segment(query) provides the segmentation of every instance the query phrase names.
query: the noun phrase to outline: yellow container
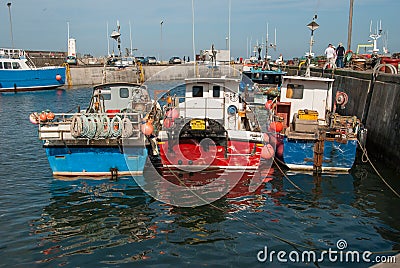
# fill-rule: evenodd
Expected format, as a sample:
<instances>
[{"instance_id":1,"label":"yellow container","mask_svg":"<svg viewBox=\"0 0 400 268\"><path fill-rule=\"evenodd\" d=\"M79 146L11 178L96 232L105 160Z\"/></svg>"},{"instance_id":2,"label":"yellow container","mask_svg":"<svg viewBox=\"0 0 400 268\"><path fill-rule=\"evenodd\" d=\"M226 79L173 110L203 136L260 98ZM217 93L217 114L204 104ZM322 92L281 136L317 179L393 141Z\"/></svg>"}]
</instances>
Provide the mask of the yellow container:
<instances>
[{"instance_id":1,"label":"yellow container","mask_svg":"<svg viewBox=\"0 0 400 268\"><path fill-rule=\"evenodd\" d=\"M240 117L245 117L246 115L246 111L242 110L240 110L239 109L238 114Z\"/></svg>"},{"instance_id":2,"label":"yellow container","mask_svg":"<svg viewBox=\"0 0 400 268\"><path fill-rule=\"evenodd\" d=\"M305 110L299 110L298 113L298 118L302 120L318 120L318 113L317 111L304 109Z\"/></svg>"}]
</instances>

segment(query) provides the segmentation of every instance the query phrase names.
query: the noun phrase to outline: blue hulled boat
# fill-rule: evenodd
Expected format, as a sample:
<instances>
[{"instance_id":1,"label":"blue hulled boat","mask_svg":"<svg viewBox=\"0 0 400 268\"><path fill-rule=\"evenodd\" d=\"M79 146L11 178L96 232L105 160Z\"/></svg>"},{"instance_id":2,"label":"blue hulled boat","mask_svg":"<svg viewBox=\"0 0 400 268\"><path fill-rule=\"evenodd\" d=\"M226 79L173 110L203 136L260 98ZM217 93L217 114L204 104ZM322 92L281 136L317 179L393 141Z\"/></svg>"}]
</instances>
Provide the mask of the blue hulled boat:
<instances>
[{"instance_id":1,"label":"blue hulled boat","mask_svg":"<svg viewBox=\"0 0 400 268\"><path fill-rule=\"evenodd\" d=\"M0 48L0 92L35 91L33 90L53 89L65 85L65 76L66 68L59 66L49 66L38 68L29 59L24 50L16 49L8 49Z\"/></svg>"},{"instance_id":2,"label":"blue hulled boat","mask_svg":"<svg viewBox=\"0 0 400 268\"><path fill-rule=\"evenodd\" d=\"M276 98L280 95L280 89L282 82L282 78L286 73L279 69L274 70L257 67L252 66L249 70L243 70L242 75L242 79L240 84L240 88L243 97L248 103L253 104L260 104L264 105L268 100L272 100Z\"/></svg>"},{"instance_id":3,"label":"blue hulled boat","mask_svg":"<svg viewBox=\"0 0 400 268\"><path fill-rule=\"evenodd\" d=\"M283 126L283 130L277 133L277 156L288 168L296 170L312 170L318 173L325 172L347 171L352 167L356 157L357 141L358 136L362 130L361 121L354 116L343 116L336 113L336 104L343 105L344 98L348 98L346 94L338 91L334 98L332 88L334 79L318 77L290 76L284 76L281 92L280 100L277 104L275 112Z\"/></svg>"},{"instance_id":4,"label":"blue hulled boat","mask_svg":"<svg viewBox=\"0 0 400 268\"><path fill-rule=\"evenodd\" d=\"M146 146L147 140L146 135L150 135L153 129L151 122L155 114L156 106L152 103L146 87L138 84L124 83L112 83L95 86L89 106L85 111L79 111L73 114L54 114L50 112L43 112L39 114L31 114L31 121L38 120L39 130L39 138L44 141L44 146L53 175L62 176L94 176L141 175L148 155Z\"/></svg>"}]
</instances>

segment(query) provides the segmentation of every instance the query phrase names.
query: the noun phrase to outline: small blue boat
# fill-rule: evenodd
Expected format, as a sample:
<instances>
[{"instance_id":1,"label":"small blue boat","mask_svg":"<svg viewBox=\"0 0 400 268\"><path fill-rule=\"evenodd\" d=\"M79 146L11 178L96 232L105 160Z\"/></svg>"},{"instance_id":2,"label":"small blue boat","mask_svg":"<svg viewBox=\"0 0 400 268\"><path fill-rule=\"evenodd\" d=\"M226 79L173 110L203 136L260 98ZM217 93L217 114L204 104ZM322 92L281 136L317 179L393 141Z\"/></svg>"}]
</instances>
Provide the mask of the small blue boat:
<instances>
[{"instance_id":1,"label":"small blue boat","mask_svg":"<svg viewBox=\"0 0 400 268\"><path fill-rule=\"evenodd\" d=\"M282 84L280 100L277 104L275 112L281 122L283 130L276 134L276 138L277 142L276 155L288 168L295 170L309 170L317 173L330 172L347 172L354 164L358 142L357 139L363 130L360 120L353 116L343 116L336 113L336 106L345 104L344 102L347 96L344 92L337 91L334 98L332 85L335 79L319 77L295 76L285 76Z\"/></svg>"},{"instance_id":2,"label":"small blue boat","mask_svg":"<svg viewBox=\"0 0 400 268\"><path fill-rule=\"evenodd\" d=\"M10 49L0 48L0 92L36 91L34 90L53 89L65 85L66 68L61 66L49 66L38 68L36 67L23 50L17 49Z\"/></svg>"},{"instance_id":3,"label":"small blue boat","mask_svg":"<svg viewBox=\"0 0 400 268\"><path fill-rule=\"evenodd\" d=\"M141 175L148 155L146 145L148 141L145 134L150 135L152 131L152 125L144 124L145 120L154 118L155 105L153 105L146 87L142 85L129 83L111 83L95 86L89 106L85 111L79 111L73 114L54 114L50 112L43 112L39 114L31 114L31 120L36 116L39 127L39 138L43 143L54 176L106 176Z\"/></svg>"}]
</instances>

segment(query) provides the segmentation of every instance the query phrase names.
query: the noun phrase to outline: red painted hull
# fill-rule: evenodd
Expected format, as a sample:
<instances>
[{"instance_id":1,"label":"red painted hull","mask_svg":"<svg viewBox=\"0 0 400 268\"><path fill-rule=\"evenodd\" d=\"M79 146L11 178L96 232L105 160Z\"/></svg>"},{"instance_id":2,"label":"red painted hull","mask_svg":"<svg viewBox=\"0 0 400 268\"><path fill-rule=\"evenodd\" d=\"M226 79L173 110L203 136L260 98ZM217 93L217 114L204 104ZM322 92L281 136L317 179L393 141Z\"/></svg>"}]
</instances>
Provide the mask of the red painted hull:
<instances>
[{"instance_id":1,"label":"red painted hull","mask_svg":"<svg viewBox=\"0 0 400 268\"><path fill-rule=\"evenodd\" d=\"M180 169L187 170L191 168L199 170L210 169L222 169L253 170L257 169L260 163L261 150L263 145L258 143L239 140L229 140L228 143L227 149L223 146L212 143L207 146L204 146L194 139L180 139L178 144L174 145L169 149L168 141L160 142L160 155L163 166L175 169Z\"/></svg>"}]
</instances>

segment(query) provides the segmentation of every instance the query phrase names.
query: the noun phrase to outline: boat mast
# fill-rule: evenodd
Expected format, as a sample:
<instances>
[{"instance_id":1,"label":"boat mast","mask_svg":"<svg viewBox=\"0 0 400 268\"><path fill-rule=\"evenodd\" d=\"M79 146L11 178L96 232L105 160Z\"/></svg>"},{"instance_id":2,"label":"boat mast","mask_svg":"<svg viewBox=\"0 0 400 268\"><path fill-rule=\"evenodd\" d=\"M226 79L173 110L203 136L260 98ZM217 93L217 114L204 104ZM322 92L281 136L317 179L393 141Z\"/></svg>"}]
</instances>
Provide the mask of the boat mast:
<instances>
[{"instance_id":1,"label":"boat mast","mask_svg":"<svg viewBox=\"0 0 400 268\"><path fill-rule=\"evenodd\" d=\"M11 39L12 43L12 48L14 51L14 46L13 31L12 24L11 9L11 2L7 3L7 4L9 11L10 28Z\"/></svg>"},{"instance_id":2,"label":"boat mast","mask_svg":"<svg viewBox=\"0 0 400 268\"><path fill-rule=\"evenodd\" d=\"M229 26L228 24L228 55L229 65L231 61L231 46L230 48L231 40L231 0L229 0L229 7L228 22ZM229 70L229 76L231 73L230 74L231 69L230 71L231 68L228 68Z\"/></svg>"},{"instance_id":3,"label":"boat mast","mask_svg":"<svg viewBox=\"0 0 400 268\"><path fill-rule=\"evenodd\" d=\"M196 59L195 42L195 17L194 4L194 0L192 0L192 39L193 57L193 62L194 66L193 67L193 72L195 78L196 76Z\"/></svg>"},{"instance_id":4,"label":"boat mast","mask_svg":"<svg viewBox=\"0 0 400 268\"><path fill-rule=\"evenodd\" d=\"M107 50L108 52L107 57L108 57L112 56L110 54L110 50L109 37L108 39L109 33L109 29L108 20L106 23L107 35L106 33L107 41Z\"/></svg>"},{"instance_id":5,"label":"boat mast","mask_svg":"<svg viewBox=\"0 0 400 268\"><path fill-rule=\"evenodd\" d=\"M351 50L351 46L352 32L352 26L353 14L353 10L354 0L350 0L349 16L348 31L348 32L347 51Z\"/></svg>"},{"instance_id":6,"label":"boat mast","mask_svg":"<svg viewBox=\"0 0 400 268\"><path fill-rule=\"evenodd\" d=\"M131 23L129 19L129 23L130 35L130 55L128 56L132 56L133 53L131 52L133 51L132 38Z\"/></svg>"},{"instance_id":7,"label":"boat mast","mask_svg":"<svg viewBox=\"0 0 400 268\"><path fill-rule=\"evenodd\" d=\"M267 22L266 29L266 35L265 50L264 67L264 69L269 70L270 70L270 68L268 60L268 41L269 33L268 35L269 26Z\"/></svg>"}]
</instances>

